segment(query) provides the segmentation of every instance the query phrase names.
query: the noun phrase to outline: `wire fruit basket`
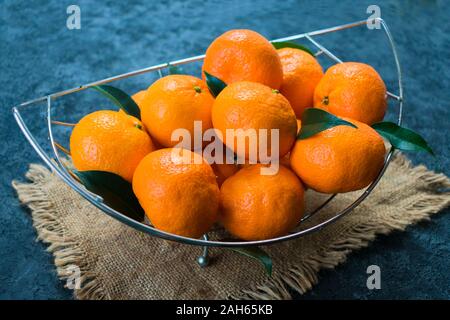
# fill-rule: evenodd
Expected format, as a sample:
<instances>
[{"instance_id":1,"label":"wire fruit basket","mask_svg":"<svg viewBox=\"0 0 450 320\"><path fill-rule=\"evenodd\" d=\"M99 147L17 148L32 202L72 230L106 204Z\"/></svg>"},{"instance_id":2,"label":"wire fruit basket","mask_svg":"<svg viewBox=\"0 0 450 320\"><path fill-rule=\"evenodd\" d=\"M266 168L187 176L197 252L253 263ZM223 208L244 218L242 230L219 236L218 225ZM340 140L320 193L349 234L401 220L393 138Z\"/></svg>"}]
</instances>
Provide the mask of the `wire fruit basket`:
<instances>
[{"instance_id":1,"label":"wire fruit basket","mask_svg":"<svg viewBox=\"0 0 450 320\"><path fill-rule=\"evenodd\" d=\"M68 96L92 87L125 79L148 73L157 73L158 77L163 77L163 71L171 67L184 65L203 61L204 55L192 57L156 65L97 81L70 89L46 95L36 99L28 101L16 106L12 109L15 119L24 135L28 141L40 157L50 169L74 190L91 203L108 215L129 226L144 233L167 240L175 241L185 244L194 245L203 247L202 255L198 258L198 262L203 266L207 264L208 247L243 247L267 245L298 238L318 231L336 221L352 211L356 207L370 194L382 177L392 157L394 149L390 149L385 158L384 165L376 178L351 204L339 211L300 230L294 231L286 235L270 239L255 241L238 241L213 239L207 234L198 239L190 238L173 234L159 230L148 224L133 219L121 213L104 203L102 197L89 191L77 180L71 175L66 166L54 133L54 125L59 123L51 117L55 110L55 101L64 96ZM397 73L398 89L398 95L388 91L387 95L397 106L397 124L401 125L402 120L403 98L401 71L398 57L391 33L385 21L380 18L374 18L291 36L274 40L273 42L295 41L302 39L308 41L315 49L315 57L323 56L329 59L334 63L342 63L342 60L315 39L314 37L333 33L352 28L365 27L370 23L376 22L385 35L391 48ZM24 118L29 109L38 104L46 104L45 117L48 137L46 145L38 142L38 137L32 133ZM317 206L305 214L299 223L299 225L314 216L318 216L324 208L339 195L334 194L328 196Z\"/></svg>"}]
</instances>

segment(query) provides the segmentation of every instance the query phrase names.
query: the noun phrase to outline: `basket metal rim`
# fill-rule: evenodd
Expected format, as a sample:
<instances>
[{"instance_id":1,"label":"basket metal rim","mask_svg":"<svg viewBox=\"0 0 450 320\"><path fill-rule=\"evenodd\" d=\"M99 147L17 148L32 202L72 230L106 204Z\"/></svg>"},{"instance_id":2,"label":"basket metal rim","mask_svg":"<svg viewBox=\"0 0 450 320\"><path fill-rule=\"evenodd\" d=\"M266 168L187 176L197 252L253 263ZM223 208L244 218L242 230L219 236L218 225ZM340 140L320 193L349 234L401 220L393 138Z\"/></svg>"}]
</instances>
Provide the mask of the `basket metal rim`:
<instances>
[{"instance_id":1,"label":"basket metal rim","mask_svg":"<svg viewBox=\"0 0 450 320\"><path fill-rule=\"evenodd\" d=\"M268 245L300 237L320 230L349 213L361 203L371 192L381 179L391 160L394 151L392 147L387 154L383 167L377 177L354 202L330 218L309 228L276 238L254 241L227 241L209 240L206 235L201 239L195 239L177 235L160 230L132 219L104 204L101 197L90 192L67 172L61 162L52 134L51 105L53 99L89 88L93 86L110 82L149 72L159 71L170 66L175 66L202 60L205 55L200 55L153 66L97 81L70 89L58 92L25 102L12 108L14 117L25 137L45 163L49 167L66 183L73 189L91 203L113 218L135 229L160 238L187 244L208 247L242 247ZM396 100L399 106L397 123L401 125L403 110L403 92L401 71L398 56L392 36L388 27L384 20L380 18L374 18L296 35L278 39L271 41L289 41L307 38L320 52L325 54L336 62L343 62L327 49L311 37L365 25L372 21L377 21L381 24L391 46L397 70L399 92L398 96L388 91L388 97ZM47 155L29 130L18 109L37 103L47 101L47 122L50 141L55 158L53 159ZM317 212L327 205L336 195L333 195L318 208ZM312 216L316 211L302 218L302 221Z\"/></svg>"}]
</instances>

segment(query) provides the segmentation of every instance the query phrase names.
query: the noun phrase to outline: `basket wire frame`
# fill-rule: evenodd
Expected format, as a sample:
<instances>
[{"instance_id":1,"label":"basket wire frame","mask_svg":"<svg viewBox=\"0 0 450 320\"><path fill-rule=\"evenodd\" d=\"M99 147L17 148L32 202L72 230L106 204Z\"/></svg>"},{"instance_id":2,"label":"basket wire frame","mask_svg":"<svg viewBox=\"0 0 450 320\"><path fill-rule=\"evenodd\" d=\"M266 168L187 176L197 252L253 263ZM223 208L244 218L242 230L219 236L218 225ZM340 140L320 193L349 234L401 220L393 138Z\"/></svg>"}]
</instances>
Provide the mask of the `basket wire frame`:
<instances>
[{"instance_id":1,"label":"basket wire frame","mask_svg":"<svg viewBox=\"0 0 450 320\"><path fill-rule=\"evenodd\" d=\"M28 141L47 166L68 185L87 200L110 216L133 228L157 237L192 245L203 246L202 254L198 260L199 264L204 267L207 263L208 247L242 247L268 245L300 237L318 231L349 213L363 201L372 191L378 183L388 166L394 152L392 148L388 151L383 167L377 177L354 202L324 221L320 222L305 229L279 237L265 240L253 241L229 241L209 240L207 233L200 239L195 239L173 234L159 230L149 225L134 220L106 205L101 197L89 191L76 179L69 173L60 156L57 144L53 136L52 125L59 123L52 120L52 101L60 97L84 90L94 86L100 85L150 72L157 72L161 78L163 70L171 66L178 66L203 60L204 54L192 57L156 65L93 82L70 89L58 92L25 102L12 108L12 112L18 125ZM403 93L401 69L395 45L390 31L384 20L380 18L374 18L314 31L273 40L278 42L305 39L317 49L316 56L325 55L336 63L343 63L340 59L315 39L313 37L352 28L363 26L375 21L379 23L387 38L392 51L396 66L399 94L387 92L388 97L396 102L398 109L397 125L401 125L403 109ZM46 101L47 107L47 123L49 139L53 155L47 154L30 131L20 112L29 107ZM305 214L300 223L308 219L319 212L331 202L336 196L335 194L330 196L319 206L310 212Z\"/></svg>"}]
</instances>

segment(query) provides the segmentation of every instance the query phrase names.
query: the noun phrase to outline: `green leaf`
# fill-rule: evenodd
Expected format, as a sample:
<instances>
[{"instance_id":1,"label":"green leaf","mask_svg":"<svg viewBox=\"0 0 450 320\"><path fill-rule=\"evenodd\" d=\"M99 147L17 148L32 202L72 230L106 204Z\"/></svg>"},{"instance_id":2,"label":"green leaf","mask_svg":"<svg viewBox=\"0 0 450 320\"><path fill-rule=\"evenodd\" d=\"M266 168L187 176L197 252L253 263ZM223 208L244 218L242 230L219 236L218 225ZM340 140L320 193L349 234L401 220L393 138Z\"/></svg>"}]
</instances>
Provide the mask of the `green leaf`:
<instances>
[{"instance_id":1,"label":"green leaf","mask_svg":"<svg viewBox=\"0 0 450 320\"><path fill-rule=\"evenodd\" d=\"M168 66L168 74L170 75L183 74L183 72L182 68L178 66L174 66L170 64Z\"/></svg>"},{"instance_id":2,"label":"green leaf","mask_svg":"<svg viewBox=\"0 0 450 320\"><path fill-rule=\"evenodd\" d=\"M230 249L241 254L246 256L257 260L261 263L262 263L265 269L266 273L270 276L272 275L272 260L268 254L262 249L258 247L230 247Z\"/></svg>"},{"instance_id":3,"label":"green leaf","mask_svg":"<svg viewBox=\"0 0 450 320\"><path fill-rule=\"evenodd\" d=\"M118 175L109 172L101 171L81 171L73 170L73 172L81 181L84 186L90 191L102 197L105 203L116 210L135 220L143 221L144 216L144 212L133 192L131 184Z\"/></svg>"},{"instance_id":4,"label":"green leaf","mask_svg":"<svg viewBox=\"0 0 450 320\"><path fill-rule=\"evenodd\" d=\"M424 139L420 135L413 131L409 129L401 127L394 123L390 122L379 122L372 125L372 126L378 133L389 141L393 147L400 150L407 151L424 151L434 155L433 151Z\"/></svg>"},{"instance_id":5,"label":"green leaf","mask_svg":"<svg viewBox=\"0 0 450 320\"><path fill-rule=\"evenodd\" d=\"M272 44L276 49L287 48L293 48L302 50L308 53L314 57L316 56L314 54L308 47L291 42L272 42Z\"/></svg>"},{"instance_id":6,"label":"green leaf","mask_svg":"<svg viewBox=\"0 0 450 320\"><path fill-rule=\"evenodd\" d=\"M101 93L107 97L117 106L122 109L128 114L137 118L140 120L141 119L140 110L138 106L132 98L126 93L120 89L112 86L106 85L99 85L91 87Z\"/></svg>"},{"instance_id":7,"label":"green leaf","mask_svg":"<svg viewBox=\"0 0 450 320\"><path fill-rule=\"evenodd\" d=\"M205 71L204 72L205 76L207 85L209 89L209 90L214 97L217 97L222 90L228 85L220 79L212 75Z\"/></svg>"},{"instance_id":8,"label":"green leaf","mask_svg":"<svg viewBox=\"0 0 450 320\"><path fill-rule=\"evenodd\" d=\"M305 139L330 128L337 126L344 125L356 128L358 128L353 124L337 117L332 114L320 109L314 108L307 108L304 112L302 116L301 123L301 129L296 139Z\"/></svg>"}]
</instances>

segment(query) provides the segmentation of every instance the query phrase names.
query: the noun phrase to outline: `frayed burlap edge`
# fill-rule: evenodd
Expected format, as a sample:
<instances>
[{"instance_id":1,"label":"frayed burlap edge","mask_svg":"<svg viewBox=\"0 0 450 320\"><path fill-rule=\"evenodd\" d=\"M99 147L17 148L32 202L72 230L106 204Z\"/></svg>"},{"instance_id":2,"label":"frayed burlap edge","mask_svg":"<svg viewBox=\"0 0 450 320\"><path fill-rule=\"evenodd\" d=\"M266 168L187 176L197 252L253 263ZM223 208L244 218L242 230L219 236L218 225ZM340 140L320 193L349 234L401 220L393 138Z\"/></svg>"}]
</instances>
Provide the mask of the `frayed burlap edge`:
<instances>
[{"instance_id":1,"label":"frayed burlap edge","mask_svg":"<svg viewBox=\"0 0 450 320\"><path fill-rule=\"evenodd\" d=\"M450 192L446 189L450 188L450 179L444 175L429 171L423 166L412 167L411 162L398 153L392 161L404 168L410 170L411 179L420 179L424 182L430 193L426 194L417 201L409 205L404 216L387 217L384 221L368 219L365 223L352 226L342 237L336 238L334 242L323 245L319 250L296 265L290 264L286 270L278 273L271 278L235 294L231 293L228 298L235 299L290 299L289 287L301 294L311 289L318 281L317 273L322 269L331 269L344 262L351 251L366 247L380 234L387 234L396 230L402 231L408 226L423 220L428 220L432 214L436 213L450 205ZM65 281L71 273L70 266L74 264L80 267L82 273L81 288L74 290L74 294L77 299L108 299L108 295L104 291L93 270L86 261L85 254L75 239L71 238L58 218L53 205L42 187L50 177L49 172L45 167L35 164L31 164L26 176L32 183L20 183L16 181L12 182L22 204L26 205L31 209L33 224L37 231L39 240L49 244L48 250L54 255L58 276Z\"/></svg>"},{"instance_id":2,"label":"frayed burlap edge","mask_svg":"<svg viewBox=\"0 0 450 320\"><path fill-rule=\"evenodd\" d=\"M49 245L47 250L53 254L58 276L62 280L67 280L73 273L72 266L75 265L79 267L81 272L80 284L80 288L74 290L74 296L78 299L93 299L100 300L108 298L91 267L85 258L85 253L80 247L78 241L70 236L64 226L61 222L53 204L44 190L43 186L51 176L49 170L41 165L35 164L31 164L26 176L32 183L21 183L14 180L12 185L17 192L20 202L30 208L34 227L36 228L38 236L36 240L40 240Z\"/></svg>"}]
</instances>

